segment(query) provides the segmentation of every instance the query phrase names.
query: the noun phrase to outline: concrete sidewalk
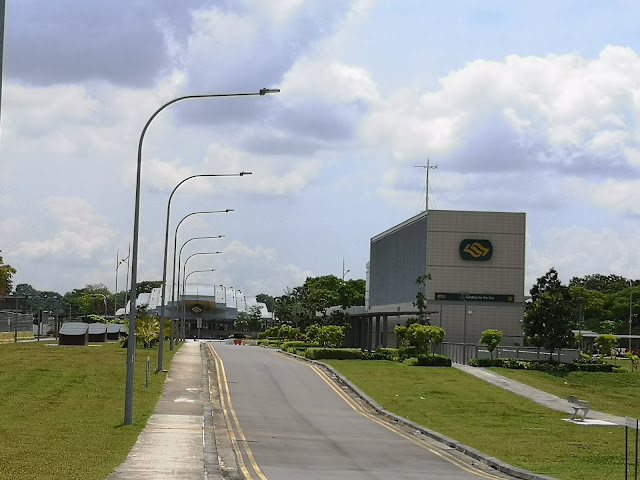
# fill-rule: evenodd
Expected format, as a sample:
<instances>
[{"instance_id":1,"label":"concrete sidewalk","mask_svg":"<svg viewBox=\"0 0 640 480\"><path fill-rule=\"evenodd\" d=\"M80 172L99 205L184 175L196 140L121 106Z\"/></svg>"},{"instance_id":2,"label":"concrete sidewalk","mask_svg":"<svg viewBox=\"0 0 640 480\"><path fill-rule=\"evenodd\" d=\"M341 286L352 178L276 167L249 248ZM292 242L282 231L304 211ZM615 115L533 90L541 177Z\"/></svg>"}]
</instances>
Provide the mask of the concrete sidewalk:
<instances>
[{"instance_id":1,"label":"concrete sidewalk","mask_svg":"<svg viewBox=\"0 0 640 480\"><path fill-rule=\"evenodd\" d=\"M217 456L209 396L209 383L206 365L206 355L201 355L201 346L199 342L187 341L173 357L165 385L160 399L146 426L126 459L108 478L113 480L136 479L222 479Z\"/></svg>"},{"instance_id":2,"label":"concrete sidewalk","mask_svg":"<svg viewBox=\"0 0 640 480\"><path fill-rule=\"evenodd\" d=\"M539 404L551 409L567 413L572 415L574 411L567 400L529 386L520 382L498 374L485 368L459 364L453 364L454 367L494 385L518 395L529 399ZM625 418L592 410L587 414L587 420L593 419L618 425L625 425ZM576 424L589 424L589 422L583 422L577 421Z\"/></svg>"}]
</instances>

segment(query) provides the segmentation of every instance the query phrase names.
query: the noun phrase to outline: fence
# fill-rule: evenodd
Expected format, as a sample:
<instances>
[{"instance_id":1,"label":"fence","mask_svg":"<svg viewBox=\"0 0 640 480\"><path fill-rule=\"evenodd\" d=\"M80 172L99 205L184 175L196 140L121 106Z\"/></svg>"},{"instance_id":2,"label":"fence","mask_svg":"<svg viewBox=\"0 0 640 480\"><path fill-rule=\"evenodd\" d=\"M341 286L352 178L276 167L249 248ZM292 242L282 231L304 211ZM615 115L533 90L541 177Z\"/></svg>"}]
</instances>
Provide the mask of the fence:
<instances>
[{"instance_id":1,"label":"fence","mask_svg":"<svg viewBox=\"0 0 640 480\"><path fill-rule=\"evenodd\" d=\"M496 348L493 354L493 358L513 358L525 360L547 360L551 359L556 362L560 362L569 363L580 358L580 350L576 349L566 349L558 350L553 353L533 347L523 347L504 346ZM472 358L490 358L491 354L484 345L455 343L448 343L446 342L441 344L435 349L435 353L445 355L451 358L454 363L468 364Z\"/></svg>"},{"instance_id":2,"label":"fence","mask_svg":"<svg viewBox=\"0 0 640 480\"><path fill-rule=\"evenodd\" d=\"M29 314L25 314L8 311L0 311L0 333L12 333L13 340L17 341L19 335L18 332L24 332L26 331L31 332L33 327L33 315ZM7 339L6 335L3 335L5 342Z\"/></svg>"}]
</instances>

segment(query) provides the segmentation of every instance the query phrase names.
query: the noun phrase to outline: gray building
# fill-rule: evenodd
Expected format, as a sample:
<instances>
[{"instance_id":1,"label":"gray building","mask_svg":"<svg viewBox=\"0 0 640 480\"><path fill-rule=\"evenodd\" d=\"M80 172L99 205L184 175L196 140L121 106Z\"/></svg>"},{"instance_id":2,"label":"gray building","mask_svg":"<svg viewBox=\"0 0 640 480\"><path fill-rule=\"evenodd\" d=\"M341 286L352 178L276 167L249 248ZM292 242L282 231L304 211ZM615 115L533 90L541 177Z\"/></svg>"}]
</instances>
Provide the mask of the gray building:
<instances>
[{"instance_id":1,"label":"gray building","mask_svg":"<svg viewBox=\"0 0 640 480\"><path fill-rule=\"evenodd\" d=\"M385 320L389 346L395 346L395 338L392 333L396 324L404 324L408 315L393 316L394 312L418 311L413 305L419 290L426 294L430 323L445 328L445 342L477 343L483 331L489 328L500 329L504 334L503 345L522 345L521 323L524 311L524 287L526 215L521 213L430 210L419 214L373 237L370 244L370 260L367 270L367 311L371 314L379 313ZM384 334L384 330L375 333L374 345L379 345ZM416 284L416 278L427 275L426 286Z\"/></svg>"}]
</instances>

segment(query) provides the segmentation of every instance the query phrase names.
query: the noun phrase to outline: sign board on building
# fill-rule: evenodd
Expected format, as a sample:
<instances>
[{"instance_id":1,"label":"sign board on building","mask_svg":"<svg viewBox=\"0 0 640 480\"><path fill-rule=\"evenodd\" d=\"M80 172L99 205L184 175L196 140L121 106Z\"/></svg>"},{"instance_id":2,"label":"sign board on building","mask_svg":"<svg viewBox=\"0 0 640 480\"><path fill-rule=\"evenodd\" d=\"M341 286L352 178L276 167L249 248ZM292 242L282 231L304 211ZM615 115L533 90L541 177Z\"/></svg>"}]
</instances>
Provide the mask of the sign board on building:
<instances>
[{"instance_id":1,"label":"sign board on building","mask_svg":"<svg viewBox=\"0 0 640 480\"><path fill-rule=\"evenodd\" d=\"M514 295L485 294L468 293L464 294L460 293L435 293L435 300L440 301L468 301L495 302L514 303Z\"/></svg>"},{"instance_id":2,"label":"sign board on building","mask_svg":"<svg viewBox=\"0 0 640 480\"><path fill-rule=\"evenodd\" d=\"M477 261L487 261L492 258L493 250L492 243L488 240L484 239L464 239L459 246L460 257L464 260Z\"/></svg>"}]
</instances>

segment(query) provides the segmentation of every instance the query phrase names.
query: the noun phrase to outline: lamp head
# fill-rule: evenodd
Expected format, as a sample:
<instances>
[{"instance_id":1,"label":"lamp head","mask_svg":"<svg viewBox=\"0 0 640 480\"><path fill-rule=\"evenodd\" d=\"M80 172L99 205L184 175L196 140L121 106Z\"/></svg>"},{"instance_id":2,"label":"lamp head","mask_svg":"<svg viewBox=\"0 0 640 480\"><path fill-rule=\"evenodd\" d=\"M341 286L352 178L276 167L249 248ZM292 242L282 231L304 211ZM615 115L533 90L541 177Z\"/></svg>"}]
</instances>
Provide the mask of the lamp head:
<instances>
[{"instance_id":1,"label":"lamp head","mask_svg":"<svg viewBox=\"0 0 640 480\"><path fill-rule=\"evenodd\" d=\"M268 93L279 93L280 91L280 89L273 89L265 88L261 88L259 92L260 95L262 96Z\"/></svg>"}]
</instances>

